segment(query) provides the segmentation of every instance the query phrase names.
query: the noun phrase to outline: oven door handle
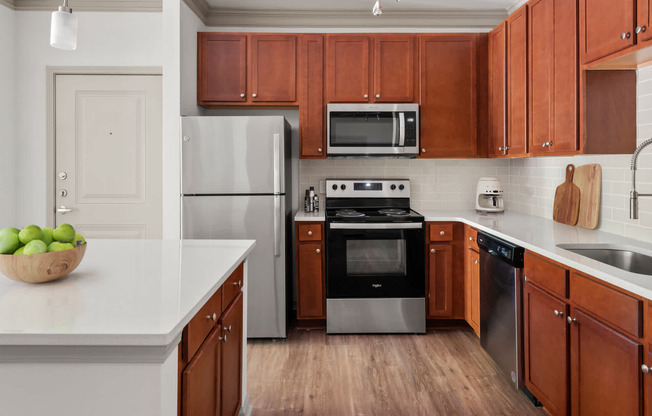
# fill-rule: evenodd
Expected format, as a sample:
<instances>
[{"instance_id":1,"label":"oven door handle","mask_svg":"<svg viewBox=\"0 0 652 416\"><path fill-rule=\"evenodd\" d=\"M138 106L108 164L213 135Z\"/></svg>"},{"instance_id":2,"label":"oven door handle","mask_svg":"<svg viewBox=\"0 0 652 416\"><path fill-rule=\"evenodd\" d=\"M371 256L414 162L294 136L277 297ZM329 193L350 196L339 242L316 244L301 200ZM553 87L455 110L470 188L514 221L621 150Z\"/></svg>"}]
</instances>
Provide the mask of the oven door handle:
<instances>
[{"instance_id":1,"label":"oven door handle","mask_svg":"<svg viewBox=\"0 0 652 416\"><path fill-rule=\"evenodd\" d=\"M330 223L329 225L331 229L361 229L365 230L380 229L419 229L423 228L423 223Z\"/></svg>"}]
</instances>

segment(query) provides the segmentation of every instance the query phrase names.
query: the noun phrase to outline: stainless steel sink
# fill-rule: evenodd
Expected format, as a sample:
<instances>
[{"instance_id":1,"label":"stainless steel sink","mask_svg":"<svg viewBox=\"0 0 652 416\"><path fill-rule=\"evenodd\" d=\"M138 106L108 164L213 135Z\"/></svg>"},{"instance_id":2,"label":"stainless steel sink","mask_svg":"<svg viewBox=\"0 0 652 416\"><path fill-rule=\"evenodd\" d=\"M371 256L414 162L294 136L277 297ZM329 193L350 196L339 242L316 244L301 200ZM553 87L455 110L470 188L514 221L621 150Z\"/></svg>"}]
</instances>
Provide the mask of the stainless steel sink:
<instances>
[{"instance_id":1,"label":"stainless steel sink","mask_svg":"<svg viewBox=\"0 0 652 416\"><path fill-rule=\"evenodd\" d=\"M652 256L637 251L632 247L619 246L606 244L558 244L557 247L561 248L598 261L630 272L652 276Z\"/></svg>"}]
</instances>

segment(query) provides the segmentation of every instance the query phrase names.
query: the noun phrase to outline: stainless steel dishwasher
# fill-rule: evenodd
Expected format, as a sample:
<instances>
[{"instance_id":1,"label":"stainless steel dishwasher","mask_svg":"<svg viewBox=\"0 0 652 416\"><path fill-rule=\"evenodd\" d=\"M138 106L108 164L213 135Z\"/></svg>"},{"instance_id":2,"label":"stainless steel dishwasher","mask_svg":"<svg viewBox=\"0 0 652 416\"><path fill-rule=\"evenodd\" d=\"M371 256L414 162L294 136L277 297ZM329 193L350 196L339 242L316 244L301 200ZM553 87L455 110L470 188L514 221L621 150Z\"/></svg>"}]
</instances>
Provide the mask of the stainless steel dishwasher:
<instances>
[{"instance_id":1,"label":"stainless steel dishwasher","mask_svg":"<svg viewBox=\"0 0 652 416\"><path fill-rule=\"evenodd\" d=\"M508 242L487 234L479 232L477 238L477 242L480 249L480 337L481 345L503 371L507 379L512 382L517 389L524 389L523 371L524 367L523 359L522 318L522 276L524 249Z\"/></svg>"}]
</instances>

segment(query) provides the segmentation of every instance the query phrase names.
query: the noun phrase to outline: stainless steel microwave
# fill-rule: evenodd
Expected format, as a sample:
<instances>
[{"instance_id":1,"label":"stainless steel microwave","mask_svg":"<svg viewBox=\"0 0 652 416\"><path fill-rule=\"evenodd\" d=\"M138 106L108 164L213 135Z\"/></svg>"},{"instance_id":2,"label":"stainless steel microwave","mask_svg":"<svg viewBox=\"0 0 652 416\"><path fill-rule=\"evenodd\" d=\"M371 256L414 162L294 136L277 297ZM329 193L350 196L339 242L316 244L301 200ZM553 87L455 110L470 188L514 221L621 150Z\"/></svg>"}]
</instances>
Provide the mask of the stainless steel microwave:
<instances>
[{"instance_id":1,"label":"stainless steel microwave","mask_svg":"<svg viewBox=\"0 0 652 416\"><path fill-rule=\"evenodd\" d=\"M416 157L419 153L419 104L327 104L327 155L332 156L379 156Z\"/></svg>"}]
</instances>

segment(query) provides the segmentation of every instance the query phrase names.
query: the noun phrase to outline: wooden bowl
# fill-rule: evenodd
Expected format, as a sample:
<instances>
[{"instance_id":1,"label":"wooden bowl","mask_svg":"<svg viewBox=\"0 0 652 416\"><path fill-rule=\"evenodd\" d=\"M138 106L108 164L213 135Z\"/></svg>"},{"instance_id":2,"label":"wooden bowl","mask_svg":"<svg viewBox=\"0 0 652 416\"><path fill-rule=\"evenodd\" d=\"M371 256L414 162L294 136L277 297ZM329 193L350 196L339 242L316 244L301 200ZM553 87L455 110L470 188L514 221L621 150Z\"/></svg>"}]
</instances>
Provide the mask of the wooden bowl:
<instances>
[{"instance_id":1,"label":"wooden bowl","mask_svg":"<svg viewBox=\"0 0 652 416\"><path fill-rule=\"evenodd\" d=\"M58 279L67 275L73 271L80 263L85 253L87 244L72 249L49 253L26 255L0 255L0 272L9 278L16 281L30 283L42 283Z\"/></svg>"}]
</instances>

